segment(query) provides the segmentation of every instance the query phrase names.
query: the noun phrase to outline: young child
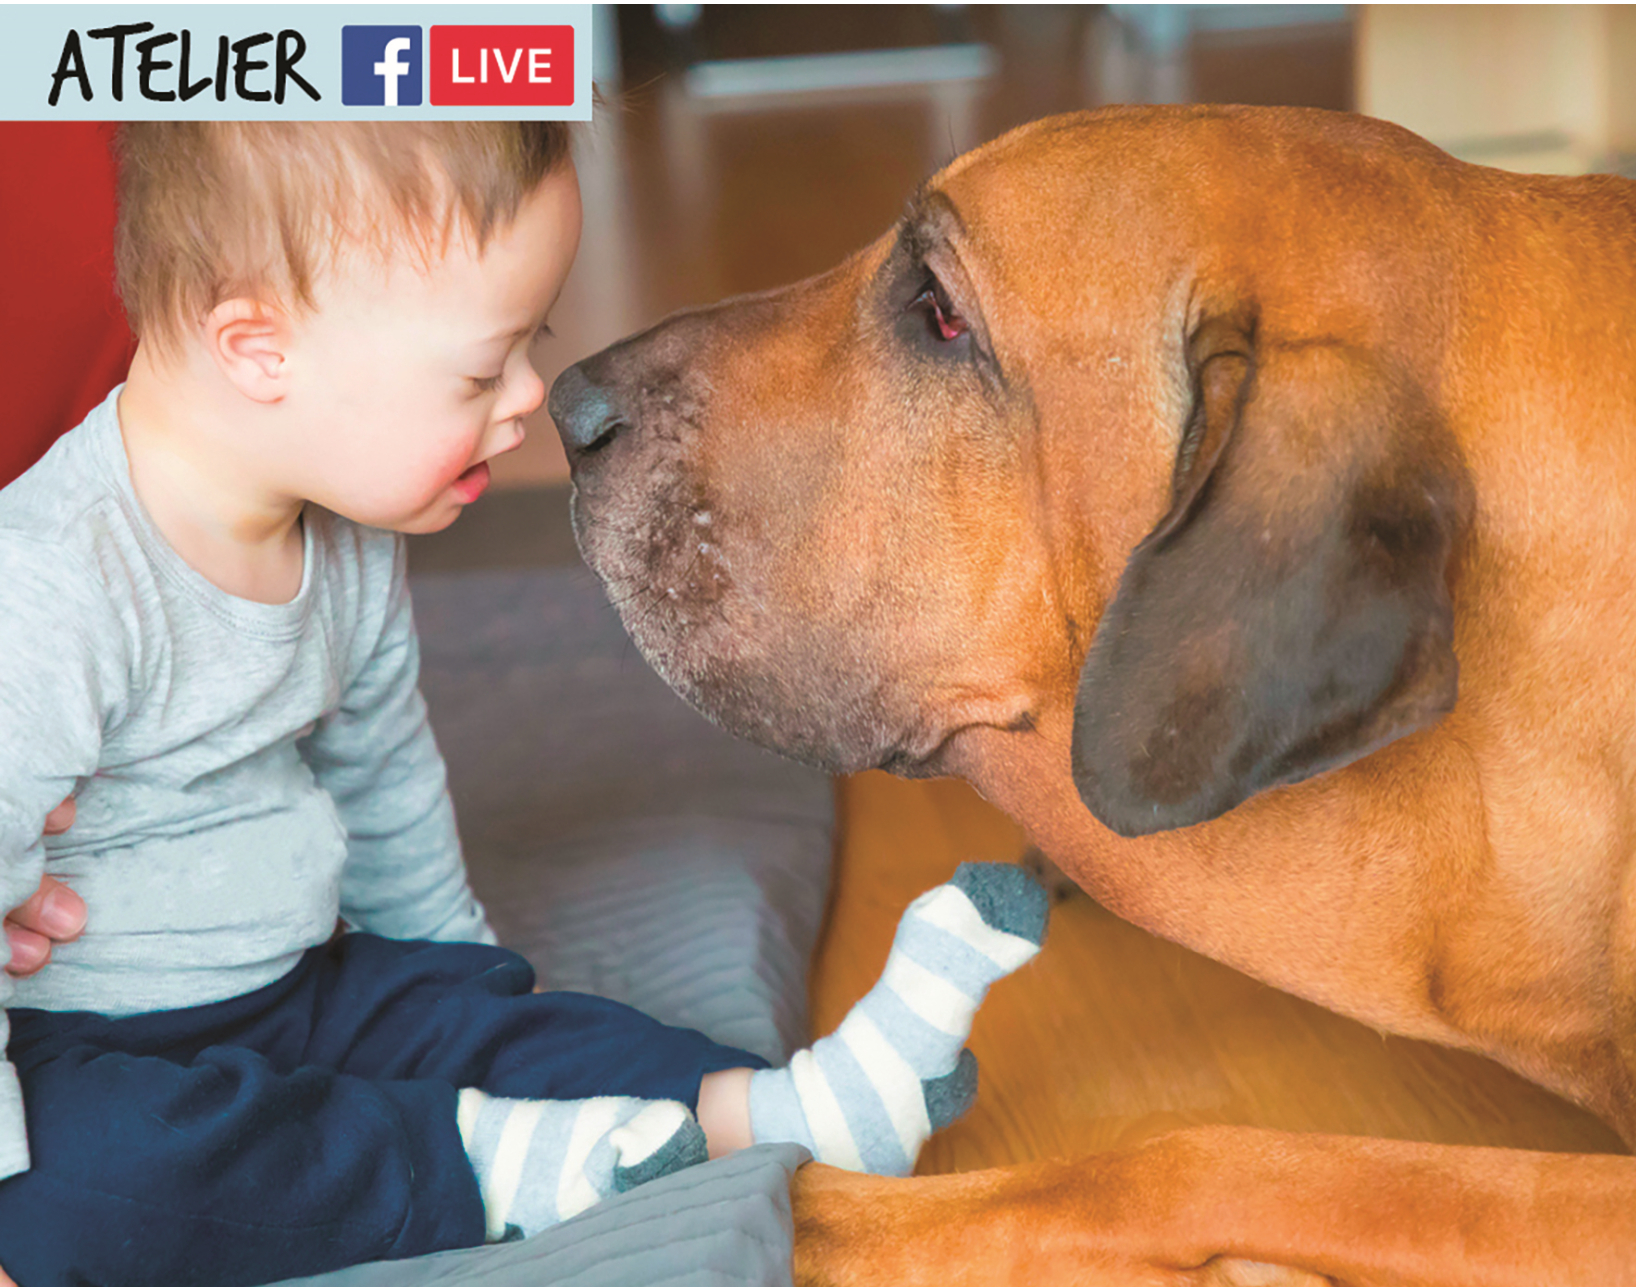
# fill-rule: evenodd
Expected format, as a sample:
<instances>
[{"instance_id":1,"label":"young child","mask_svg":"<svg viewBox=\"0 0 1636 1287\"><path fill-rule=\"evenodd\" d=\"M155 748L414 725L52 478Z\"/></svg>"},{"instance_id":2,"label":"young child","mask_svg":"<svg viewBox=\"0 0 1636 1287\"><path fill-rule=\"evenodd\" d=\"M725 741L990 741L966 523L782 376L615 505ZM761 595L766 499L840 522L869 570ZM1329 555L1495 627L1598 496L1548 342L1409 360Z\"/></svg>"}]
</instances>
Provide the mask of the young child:
<instances>
[{"instance_id":1,"label":"young child","mask_svg":"<svg viewBox=\"0 0 1636 1287\"><path fill-rule=\"evenodd\" d=\"M964 1112L976 1085L965 1037L986 987L1033 956L1044 934L1045 897L1020 868L972 865L910 907L882 980L838 1029L781 1068L597 997L535 992L527 962L499 947L467 883L441 763L417 688L418 661L399 533L441 530L486 488L489 459L516 447L545 390L528 360L578 245L580 199L560 124L132 124L123 135L119 283L140 344L128 381L0 498L0 905L19 904L49 871L85 898L89 924L41 973L11 985L9 1062L0 1073L0 1262L24 1285L92 1281L246 1284L533 1233L635 1184L755 1142L796 1141L837 1166L905 1175L928 1134ZM46 814L70 793L78 800L73 829L41 842Z\"/></svg>"}]
</instances>

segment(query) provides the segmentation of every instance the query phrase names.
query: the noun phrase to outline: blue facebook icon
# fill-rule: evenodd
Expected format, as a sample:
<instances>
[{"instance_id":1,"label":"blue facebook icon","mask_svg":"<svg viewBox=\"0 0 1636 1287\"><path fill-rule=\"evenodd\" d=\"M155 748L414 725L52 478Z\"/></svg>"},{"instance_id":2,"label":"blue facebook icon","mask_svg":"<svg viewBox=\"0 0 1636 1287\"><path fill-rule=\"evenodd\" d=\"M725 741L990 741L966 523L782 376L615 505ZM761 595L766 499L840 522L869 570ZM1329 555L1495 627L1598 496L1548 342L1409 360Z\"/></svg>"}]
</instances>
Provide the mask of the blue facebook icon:
<instances>
[{"instance_id":1,"label":"blue facebook icon","mask_svg":"<svg viewBox=\"0 0 1636 1287\"><path fill-rule=\"evenodd\" d=\"M419 106L422 101L422 29L418 26L348 26L343 26L342 71L342 102L350 106Z\"/></svg>"}]
</instances>

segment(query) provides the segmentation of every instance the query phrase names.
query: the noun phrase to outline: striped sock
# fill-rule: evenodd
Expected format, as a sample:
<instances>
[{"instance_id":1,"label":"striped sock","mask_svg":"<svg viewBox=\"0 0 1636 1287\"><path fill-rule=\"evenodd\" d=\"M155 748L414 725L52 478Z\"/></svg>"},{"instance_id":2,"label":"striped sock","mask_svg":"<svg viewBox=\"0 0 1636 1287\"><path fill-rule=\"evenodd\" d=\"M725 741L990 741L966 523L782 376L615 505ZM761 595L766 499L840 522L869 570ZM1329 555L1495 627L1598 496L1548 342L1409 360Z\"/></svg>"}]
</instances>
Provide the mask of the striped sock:
<instances>
[{"instance_id":1,"label":"striped sock","mask_svg":"<svg viewBox=\"0 0 1636 1287\"><path fill-rule=\"evenodd\" d=\"M468 1087L457 1094L457 1119L461 1137L477 1178L485 1212L489 1243L530 1235L577 1214L612 1195L706 1159L706 1139L692 1113L678 1101L607 1097L570 1101L523 1100L494 1097Z\"/></svg>"},{"instance_id":2,"label":"striped sock","mask_svg":"<svg viewBox=\"0 0 1636 1287\"><path fill-rule=\"evenodd\" d=\"M1014 863L962 864L952 881L915 899L900 923L882 978L845 1018L836 1032L795 1055L785 1068L756 1071L750 1081L750 1126L757 1142L795 1142L806 1146L822 1163L886 1175L909 1175L927 1136L964 1114L976 1094L976 1059L964 1046L977 1008L989 986L1035 956L1044 935L1049 900L1034 878Z\"/></svg>"}]
</instances>

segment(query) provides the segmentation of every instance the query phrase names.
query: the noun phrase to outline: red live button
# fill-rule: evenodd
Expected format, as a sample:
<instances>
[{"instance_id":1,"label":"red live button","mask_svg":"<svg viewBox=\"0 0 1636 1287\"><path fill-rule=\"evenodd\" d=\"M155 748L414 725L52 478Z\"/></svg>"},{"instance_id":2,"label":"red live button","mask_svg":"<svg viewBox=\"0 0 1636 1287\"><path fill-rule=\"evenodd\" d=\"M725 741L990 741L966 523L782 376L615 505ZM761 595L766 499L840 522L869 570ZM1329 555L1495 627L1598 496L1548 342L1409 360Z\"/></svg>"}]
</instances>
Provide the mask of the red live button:
<instances>
[{"instance_id":1,"label":"red live button","mask_svg":"<svg viewBox=\"0 0 1636 1287\"><path fill-rule=\"evenodd\" d=\"M433 26L430 33L430 95L433 106L572 106L574 96L574 30L572 26Z\"/></svg>"}]
</instances>

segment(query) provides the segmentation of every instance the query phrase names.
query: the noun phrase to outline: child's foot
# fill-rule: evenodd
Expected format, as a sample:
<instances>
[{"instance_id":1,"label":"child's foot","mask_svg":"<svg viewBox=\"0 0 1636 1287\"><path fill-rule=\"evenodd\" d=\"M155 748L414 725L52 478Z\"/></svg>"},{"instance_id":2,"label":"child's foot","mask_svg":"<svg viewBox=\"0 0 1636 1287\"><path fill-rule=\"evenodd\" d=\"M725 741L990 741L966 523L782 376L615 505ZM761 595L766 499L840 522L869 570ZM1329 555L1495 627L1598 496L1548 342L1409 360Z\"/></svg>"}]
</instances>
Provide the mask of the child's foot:
<instances>
[{"instance_id":1,"label":"child's foot","mask_svg":"<svg viewBox=\"0 0 1636 1287\"><path fill-rule=\"evenodd\" d=\"M880 983L851 1010L835 1033L794 1056L786 1068L756 1071L750 1079L750 1121L756 1142L792 1141L806 1146L819 1161L848 1169L888 1175L909 1175L928 1135L962 1116L976 1095L976 1059L964 1046L976 1010L989 985L1018 968L1037 953L1047 924L1048 898L1038 883L1015 863L962 864L952 881L915 899L901 921Z\"/></svg>"},{"instance_id":2,"label":"child's foot","mask_svg":"<svg viewBox=\"0 0 1636 1287\"><path fill-rule=\"evenodd\" d=\"M458 1125L477 1177L487 1219L488 1242L530 1235L583 1211L606 1198L706 1159L706 1136L687 1107L678 1101L609 1097L570 1101L521 1100L493 1097L471 1087L458 1092Z\"/></svg>"}]
</instances>

